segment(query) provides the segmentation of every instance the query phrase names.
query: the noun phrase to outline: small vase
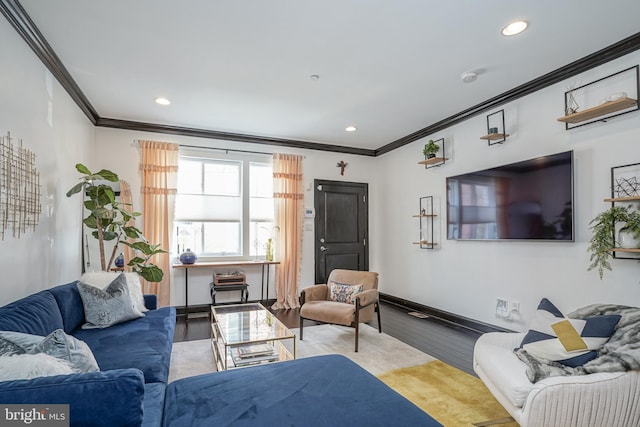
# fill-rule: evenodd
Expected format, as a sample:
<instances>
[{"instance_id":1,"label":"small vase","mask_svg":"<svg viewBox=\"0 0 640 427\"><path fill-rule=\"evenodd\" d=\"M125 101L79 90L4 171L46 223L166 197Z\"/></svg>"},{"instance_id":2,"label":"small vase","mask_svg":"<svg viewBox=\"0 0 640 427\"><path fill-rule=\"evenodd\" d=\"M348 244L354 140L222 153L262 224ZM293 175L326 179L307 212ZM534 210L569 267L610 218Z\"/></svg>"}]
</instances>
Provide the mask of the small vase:
<instances>
[{"instance_id":1,"label":"small vase","mask_svg":"<svg viewBox=\"0 0 640 427\"><path fill-rule=\"evenodd\" d=\"M187 249L187 250L180 255L179 259L182 264L194 264L197 260L197 255L188 248Z\"/></svg>"},{"instance_id":2,"label":"small vase","mask_svg":"<svg viewBox=\"0 0 640 427\"><path fill-rule=\"evenodd\" d=\"M114 263L115 267L120 268L124 267L124 255L125 254L121 253L115 258Z\"/></svg>"},{"instance_id":3,"label":"small vase","mask_svg":"<svg viewBox=\"0 0 640 427\"><path fill-rule=\"evenodd\" d=\"M618 234L618 242L621 248L631 249L635 249L640 247L640 239L635 237L632 233L624 229L621 229Z\"/></svg>"},{"instance_id":4,"label":"small vase","mask_svg":"<svg viewBox=\"0 0 640 427\"><path fill-rule=\"evenodd\" d=\"M273 239L269 238L266 245L266 260L269 261L273 261Z\"/></svg>"}]
</instances>

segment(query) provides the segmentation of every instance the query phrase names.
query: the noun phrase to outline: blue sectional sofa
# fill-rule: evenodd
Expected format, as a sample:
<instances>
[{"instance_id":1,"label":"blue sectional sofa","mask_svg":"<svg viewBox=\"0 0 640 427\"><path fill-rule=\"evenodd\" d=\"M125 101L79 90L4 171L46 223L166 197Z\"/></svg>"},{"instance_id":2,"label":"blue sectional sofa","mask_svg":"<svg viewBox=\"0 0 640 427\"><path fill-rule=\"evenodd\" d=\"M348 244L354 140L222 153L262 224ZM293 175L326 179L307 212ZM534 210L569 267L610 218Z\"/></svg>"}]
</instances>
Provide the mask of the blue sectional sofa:
<instances>
[{"instance_id":1,"label":"blue sectional sofa","mask_svg":"<svg viewBox=\"0 0 640 427\"><path fill-rule=\"evenodd\" d=\"M83 341L89 346L100 368L100 372L93 372L0 382L0 404L70 404L71 425L84 426L160 426L162 419L176 317L175 307L157 308L156 295L145 295L145 306L149 309L143 317L100 329L80 329L85 320L83 304L75 281L33 294L0 308L0 331L11 331L46 336L58 328Z\"/></svg>"}]
</instances>

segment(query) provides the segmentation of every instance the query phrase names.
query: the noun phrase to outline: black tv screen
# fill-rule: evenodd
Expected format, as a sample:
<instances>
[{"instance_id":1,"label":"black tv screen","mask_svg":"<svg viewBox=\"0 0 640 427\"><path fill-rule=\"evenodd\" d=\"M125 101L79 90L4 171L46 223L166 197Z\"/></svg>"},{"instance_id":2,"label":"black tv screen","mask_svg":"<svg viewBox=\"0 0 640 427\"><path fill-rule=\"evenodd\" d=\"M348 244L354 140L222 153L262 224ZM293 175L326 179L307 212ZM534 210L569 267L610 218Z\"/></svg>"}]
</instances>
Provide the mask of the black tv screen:
<instances>
[{"instance_id":1,"label":"black tv screen","mask_svg":"<svg viewBox=\"0 0 640 427\"><path fill-rule=\"evenodd\" d=\"M484 170L460 175L447 178L447 238L451 240L522 240L573 241L573 151L568 151Z\"/></svg>"}]
</instances>

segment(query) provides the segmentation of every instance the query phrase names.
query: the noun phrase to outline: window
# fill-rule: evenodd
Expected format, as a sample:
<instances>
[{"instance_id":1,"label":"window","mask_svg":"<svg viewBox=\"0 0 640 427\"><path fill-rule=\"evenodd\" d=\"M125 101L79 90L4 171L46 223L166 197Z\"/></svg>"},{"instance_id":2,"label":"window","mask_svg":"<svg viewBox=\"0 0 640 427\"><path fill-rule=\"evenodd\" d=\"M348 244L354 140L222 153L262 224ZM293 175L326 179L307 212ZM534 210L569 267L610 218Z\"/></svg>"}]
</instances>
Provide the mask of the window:
<instances>
[{"instance_id":1,"label":"window","mask_svg":"<svg viewBox=\"0 0 640 427\"><path fill-rule=\"evenodd\" d=\"M272 167L271 163L241 159L222 159L181 153L178 175L178 193L176 198L175 229L178 254L190 247L200 258L226 258L245 259L265 256L267 240L272 237L273 223L273 188Z\"/></svg>"}]
</instances>

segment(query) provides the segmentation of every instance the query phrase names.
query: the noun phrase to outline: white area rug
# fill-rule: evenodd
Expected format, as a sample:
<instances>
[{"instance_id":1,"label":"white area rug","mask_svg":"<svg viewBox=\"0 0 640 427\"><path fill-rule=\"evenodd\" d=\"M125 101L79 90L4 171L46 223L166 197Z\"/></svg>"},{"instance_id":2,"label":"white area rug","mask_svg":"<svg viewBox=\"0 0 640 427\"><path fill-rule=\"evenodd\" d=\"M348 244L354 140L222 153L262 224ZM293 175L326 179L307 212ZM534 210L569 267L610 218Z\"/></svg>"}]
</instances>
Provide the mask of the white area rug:
<instances>
[{"instance_id":1,"label":"white area rug","mask_svg":"<svg viewBox=\"0 0 640 427\"><path fill-rule=\"evenodd\" d=\"M304 341L296 340L296 358L300 358L326 354L343 354L376 376L390 370L420 365L437 359L402 342L367 325L361 325L359 339L359 353L354 352L354 329L335 325L320 325L304 327ZM169 377L169 382L182 378L216 371L210 339L193 341L179 342L173 344L172 356ZM293 329L294 334L299 338L299 329Z\"/></svg>"}]
</instances>

